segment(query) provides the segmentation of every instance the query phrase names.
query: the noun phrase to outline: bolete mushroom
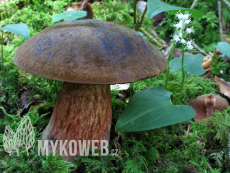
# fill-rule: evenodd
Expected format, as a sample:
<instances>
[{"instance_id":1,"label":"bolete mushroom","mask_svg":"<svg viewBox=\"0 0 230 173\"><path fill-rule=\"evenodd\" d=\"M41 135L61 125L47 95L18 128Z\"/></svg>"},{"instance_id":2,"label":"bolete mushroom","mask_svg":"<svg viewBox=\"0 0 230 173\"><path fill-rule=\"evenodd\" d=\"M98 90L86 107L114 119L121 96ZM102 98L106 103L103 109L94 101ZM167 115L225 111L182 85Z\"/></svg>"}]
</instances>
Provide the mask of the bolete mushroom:
<instances>
[{"instance_id":1,"label":"bolete mushroom","mask_svg":"<svg viewBox=\"0 0 230 173\"><path fill-rule=\"evenodd\" d=\"M110 84L127 83L137 81L156 76L167 68L167 61L158 49L146 39L137 32L124 26L108 22L88 19L90 20L80 20L61 22L45 29L22 44L15 53L14 60L15 65L27 72L42 77L61 81L65 81L56 103L52 116L48 125L42 134L42 140L77 140L109 140L112 113L110 95ZM79 153L75 156L64 156L66 160L73 161ZM67 141L66 147L67 153L69 146Z\"/></svg>"},{"instance_id":2,"label":"bolete mushroom","mask_svg":"<svg viewBox=\"0 0 230 173\"><path fill-rule=\"evenodd\" d=\"M213 116L212 112L216 110L221 111L222 111L228 107L229 105L226 99L223 98L217 95L211 94L206 94L198 97L189 101L188 105L192 106L195 111L195 115L194 120L197 121L202 121L202 120L211 116Z\"/></svg>"}]
</instances>

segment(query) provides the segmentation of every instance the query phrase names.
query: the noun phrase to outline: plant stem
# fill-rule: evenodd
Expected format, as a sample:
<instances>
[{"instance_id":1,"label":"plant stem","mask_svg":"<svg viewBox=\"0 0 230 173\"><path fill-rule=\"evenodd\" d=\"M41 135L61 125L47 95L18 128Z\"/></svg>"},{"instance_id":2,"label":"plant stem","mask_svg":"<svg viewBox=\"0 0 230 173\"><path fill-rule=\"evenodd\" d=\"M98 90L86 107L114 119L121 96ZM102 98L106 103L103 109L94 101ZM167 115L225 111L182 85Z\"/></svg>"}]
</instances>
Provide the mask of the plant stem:
<instances>
[{"instance_id":1,"label":"plant stem","mask_svg":"<svg viewBox=\"0 0 230 173\"><path fill-rule=\"evenodd\" d=\"M138 31L142 24L144 19L144 17L147 11L147 4L144 11L141 17L141 20L138 20L137 22L136 17L136 12L137 0L134 0L134 27L135 31Z\"/></svg>"},{"instance_id":2,"label":"plant stem","mask_svg":"<svg viewBox=\"0 0 230 173\"><path fill-rule=\"evenodd\" d=\"M183 88L184 83L185 79L185 76L186 74L184 70L184 65L183 67L184 63L184 44L182 44L182 65L181 63L182 71L182 82L179 95L177 99L177 106L179 103L180 99ZM175 124L172 125L173 137L175 136ZM173 142L173 146L175 149L175 139Z\"/></svg>"},{"instance_id":3,"label":"plant stem","mask_svg":"<svg viewBox=\"0 0 230 173\"><path fill-rule=\"evenodd\" d=\"M3 31L1 31L2 33L1 46L2 52L1 50L1 54L2 66L1 64L2 72L2 81L1 79L2 86L3 88L4 79L5 81L5 76L4 63L3 50L3 41L4 43L3 36Z\"/></svg>"},{"instance_id":4,"label":"plant stem","mask_svg":"<svg viewBox=\"0 0 230 173\"><path fill-rule=\"evenodd\" d=\"M170 60L168 62L168 67L166 76L165 89L167 90L168 85L169 71L170 67L169 66L170 61L172 60L173 54L175 47L176 42L174 39L173 46L171 51ZM175 136L175 126L173 123L172 127L173 137ZM175 139L173 139L173 148L175 148Z\"/></svg>"},{"instance_id":5,"label":"plant stem","mask_svg":"<svg viewBox=\"0 0 230 173\"><path fill-rule=\"evenodd\" d=\"M147 5L146 5L145 9L141 17L141 19L139 23L138 21L138 26L136 31L138 31L142 24L143 23L144 17L147 11Z\"/></svg>"},{"instance_id":6,"label":"plant stem","mask_svg":"<svg viewBox=\"0 0 230 173\"><path fill-rule=\"evenodd\" d=\"M172 125L173 138L173 148L175 148L175 137L174 139L175 135L175 124Z\"/></svg>"},{"instance_id":7,"label":"plant stem","mask_svg":"<svg viewBox=\"0 0 230 173\"><path fill-rule=\"evenodd\" d=\"M134 19L134 26L136 26L136 12L137 0L134 0L134 17L133 15Z\"/></svg>"},{"instance_id":8,"label":"plant stem","mask_svg":"<svg viewBox=\"0 0 230 173\"><path fill-rule=\"evenodd\" d=\"M173 45L171 52L170 59L168 62L168 67L166 76L165 89L167 90L168 81L169 75L169 68L170 70L169 64L172 59L174 50L175 48L175 43L176 43L174 40Z\"/></svg>"},{"instance_id":9,"label":"plant stem","mask_svg":"<svg viewBox=\"0 0 230 173\"><path fill-rule=\"evenodd\" d=\"M5 4L6 14L6 18L8 18L8 14L7 7Z\"/></svg>"},{"instance_id":10,"label":"plant stem","mask_svg":"<svg viewBox=\"0 0 230 173\"><path fill-rule=\"evenodd\" d=\"M184 83L185 79L185 75L184 66L183 67L184 63L184 44L182 44L182 65L181 63L182 69L182 82L179 95L177 99L177 104L179 104L179 102L183 88Z\"/></svg>"}]
</instances>

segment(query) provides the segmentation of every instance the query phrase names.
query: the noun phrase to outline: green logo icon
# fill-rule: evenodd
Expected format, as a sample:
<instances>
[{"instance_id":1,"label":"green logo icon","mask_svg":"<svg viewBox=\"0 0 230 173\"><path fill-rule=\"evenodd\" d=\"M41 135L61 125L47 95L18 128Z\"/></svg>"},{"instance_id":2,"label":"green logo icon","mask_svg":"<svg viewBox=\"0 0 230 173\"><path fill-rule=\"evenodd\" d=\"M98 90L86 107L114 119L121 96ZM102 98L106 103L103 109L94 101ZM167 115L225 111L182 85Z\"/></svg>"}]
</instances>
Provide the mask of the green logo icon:
<instances>
[{"instance_id":1,"label":"green logo icon","mask_svg":"<svg viewBox=\"0 0 230 173\"><path fill-rule=\"evenodd\" d=\"M20 146L24 145L26 149L27 153L29 156L28 149L32 147L35 141L35 135L33 127L30 120L29 116L25 116L21 121L17 129L16 134L8 125L5 129L5 131L3 137L3 146L6 152L10 154L10 157L13 152L16 152L19 157L19 150Z\"/></svg>"}]
</instances>

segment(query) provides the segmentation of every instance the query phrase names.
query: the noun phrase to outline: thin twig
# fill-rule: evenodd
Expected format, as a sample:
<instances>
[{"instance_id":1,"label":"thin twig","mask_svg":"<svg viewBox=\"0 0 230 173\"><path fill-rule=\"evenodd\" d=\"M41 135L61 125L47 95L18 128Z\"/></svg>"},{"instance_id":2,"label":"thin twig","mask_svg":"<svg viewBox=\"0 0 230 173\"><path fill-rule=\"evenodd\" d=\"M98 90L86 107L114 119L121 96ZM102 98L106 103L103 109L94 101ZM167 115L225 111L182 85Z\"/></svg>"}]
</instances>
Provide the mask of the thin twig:
<instances>
[{"instance_id":1,"label":"thin twig","mask_svg":"<svg viewBox=\"0 0 230 173\"><path fill-rule=\"evenodd\" d=\"M225 4L230 8L230 3L226 0L220 0Z\"/></svg>"},{"instance_id":2,"label":"thin twig","mask_svg":"<svg viewBox=\"0 0 230 173\"><path fill-rule=\"evenodd\" d=\"M197 170L194 165L193 165L189 163L184 167L179 165L179 166L176 167L184 169L186 172L193 173L202 173L198 171Z\"/></svg>"},{"instance_id":3,"label":"thin twig","mask_svg":"<svg viewBox=\"0 0 230 173\"><path fill-rule=\"evenodd\" d=\"M191 9L195 8L194 7L198 1L199 0L194 0L190 8Z\"/></svg>"},{"instance_id":4,"label":"thin twig","mask_svg":"<svg viewBox=\"0 0 230 173\"><path fill-rule=\"evenodd\" d=\"M166 57L168 57L165 59L168 59L170 53L172 49L173 45L173 43L172 43L165 52L164 55Z\"/></svg>"},{"instance_id":5,"label":"thin twig","mask_svg":"<svg viewBox=\"0 0 230 173\"><path fill-rule=\"evenodd\" d=\"M17 109L19 109L19 107L14 97L15 104L16 102Z\"/></svg>"},{"instance_id":6,"label":"thin twig","mask_svg":"<svg viewBox=\"0 0 230 173\"><path fill-rule=\"evenodd\" d=\"M1 93L8 92L17 92L22 90L14 90L12 91L1 91Z\"/></svg>"},{"instance_id":7,"label":"thin twig","mask_svg":"<svg viewBox=\"0 0 230 173\"><path fill-rule=\"evenodd\" d=\"M226 26L224 19L223 14L222 12L222 18L221 16L222 23L223 33L225 33L226 35L227 31Z\"/></svg>"},{"instance_id":8,"label":"thin twig","mask_svg":"<svg viewBox=\"0 0 230 173\"><path fill-rule=\"evenodd\" d=\"M83 1L80 8L78 9L81 10L82 10L86 7L88 0L83 0Z\"/></svg>"},{"instance_id":9,"label":"thin twig","mask_svg":"<svg viewBox=\"0 0 230 173\"><path fill-rule=\"evenodd\" d=\"M219 24L219 31L221 35L223 32L222 28L222 24L221 19L222 19L221 12L221 2L222 1L218 0L218 10Z\"/></svg>"},{"instance_id":10,"label":"thin twig","mask_svg":"<svg viewBox=\"0 0 230 173\"><path fill-rule=\"evenodd\" d=\"M150 30L150 33L151 31L155 38L156 38L163 43L163 44L169 46L167 44L163 39L159 38L159 36L157 34L154 30Z\"/></svg>"},{"instance_id":11,"label":"thin twig","mask_svg":"<svg viewBox=\"0 0 230 173\"><path fill-rule=\"evenodd\" d=\"M163 45L159 42L158 41L158 40L152 37L145 29L141 28L140 30L150 38L159 46L162 47Z\"/></svg>"},{"instance_id":12,"label":"thin twig","mask_svg":"<svg viewBox=\"0 0 230 173\"><path fill-rule=\"evenodd\" d=\"M202 49L193 41L192 44L194 47L204 55L207 56L209 54L207 53ZM192 40L191 36L189 34L188 38L189 36L189 40Z\"/></svg>"},{"instance_id":13,"label":"thin twig","mask_svg":"<svg viewBox=\"0 0 230 173\"><path fill-rule=\"evenodd\" d=\"M188 126L187 133L186 131L187 135L189 135L190 123Z\"/></svg>"},{"instance_id":14,"label":"thin twig","mask_svg":"<svg viewBox=\"0 0 230 173\"><path fill-rule=\"evenodd\" d=\"M205 77L207 77L211 74L211 70L210 70L207 72L208 73L203 76Z\"/></svg>"},{"instance_id":15,"label":"thin twig","mask_svg":"<svg viewBox=\"0 0 230 173\"><path fill-rule=\"evenodd\" d=\"M156 26L156 28L160 27L162 24L167 18L166 17L162 19L160 23Z\"/></svg>"},{"instance_id":16,"label":"thin twig","mask_svg":"<svg viewBox=\"0 0 230 173\"><path fill-rule=\"evenodd\" d=\"M229 149L227 148L224 148L220 149L212 150L212 149L204 151L207 153L214 152L222 151L226 149Z\"/></svg>"}]
</instances>

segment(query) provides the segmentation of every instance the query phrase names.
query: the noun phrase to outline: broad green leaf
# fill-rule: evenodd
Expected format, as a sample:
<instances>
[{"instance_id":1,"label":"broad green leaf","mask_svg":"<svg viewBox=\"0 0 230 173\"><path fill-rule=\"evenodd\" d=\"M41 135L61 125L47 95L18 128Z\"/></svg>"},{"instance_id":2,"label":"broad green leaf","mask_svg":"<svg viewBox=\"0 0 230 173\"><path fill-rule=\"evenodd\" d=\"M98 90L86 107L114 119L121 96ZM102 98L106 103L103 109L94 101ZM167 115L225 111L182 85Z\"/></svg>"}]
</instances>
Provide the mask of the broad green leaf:
<instances>
[{"instance_id":1,"label":"broad green leaf","mask_svg":"<svg viewBox=\"0 0 230 173\"><path fill-rule=\"evenodd\" d=\"M185 70L187 74L191 75L193 74L197 76L201 75L205 73L205 71L201 65L203 61L202 62L202 58L205 57L201 54L198 54L194 55L185 55L184 60L184 70ZM170 68L170 72L173 72L182 71L182 66L181 68L182 61L182 57L176 57L178 58L174 58L171 62L170 60L169 66Z\"/></svg>"},{"instance_id":2,"label":"broad green leaf","mask_svg":"<svg viewBox=\"0 0 230 173\"><path fill-rule=\"evenodd\" d=\"M67 21L71 20L75 20L86 16L87 14L87 12L85 11L78 11L72 10L70 11L65 11L62 13L56 15L52 17L52 22L57 22L61 20L65 20Z\"/></svg>"},{"instance_id":3,"label":"broad green leaf","mask_svg":"<svg viewBox=\"0 0 230 173\"><path fill-rule=\"evenodd\" d=\"M29 39L30 37L30 32L27 25L23 23L19 23L21 24L10 24L4 27L1 27L0 30L5 30L11 32L12 32L25 38L25 39Z\"/></svg>"},{"instance_id":4,"label":"broad green leaf","mask_svg":"<svg viewBox=\"0 0 230 173\"><path fill-rule=\"evenodd\" d=\"M218 45L211 45L217 49L221 50L219 51L221 52L229 57L230 57L230 44L229 44L226 42L219 42Z\"/></svg>"},{"instance_id":5,"label":"broad green leaf","mask_svg":"<svg viewBox=\"0 0 230 173\"><path fill-rule=\"evenodd\" d=\"M191 17L198 18L202 17L203 15L204 14L200 11L195 9L189 9L181 7L172 6L160 0L148 0L147 5L147 17L150 18L151 18L158 14L162 12L169 11L171 11L168 13L172 14L176 14L180 9L183 14L185 11L189 11L189 12L191 15Z\"/></svg>"},{"instance_id":6,"label":"broad green leaf","mask_svg":"<svg viewBox=\"0 0 230 173\"><path fill-rule=\"evenodd\" d=\"M163 87L159 86L154 87L137 93L131 98L127 107L124 111L119 117L116 124L116 131L123 132L128 132L148 130L157 128L173 124L191 119L195 116L195 112L193 108L187 105L172 105L170 97L172 93L168 91Z\"/></svg>"},{"instance_id":7,"label":"broad green leaf","mask_svg":"<svg viewBox=\"0 0 230 173\"><path fill-rule=\"evenodd\" d=\"M58 14L52 17L52 22L57 22L64 19L66 16L67 15L63 13L59 13L61 14Z\"/></svg>"}]
</instances>

